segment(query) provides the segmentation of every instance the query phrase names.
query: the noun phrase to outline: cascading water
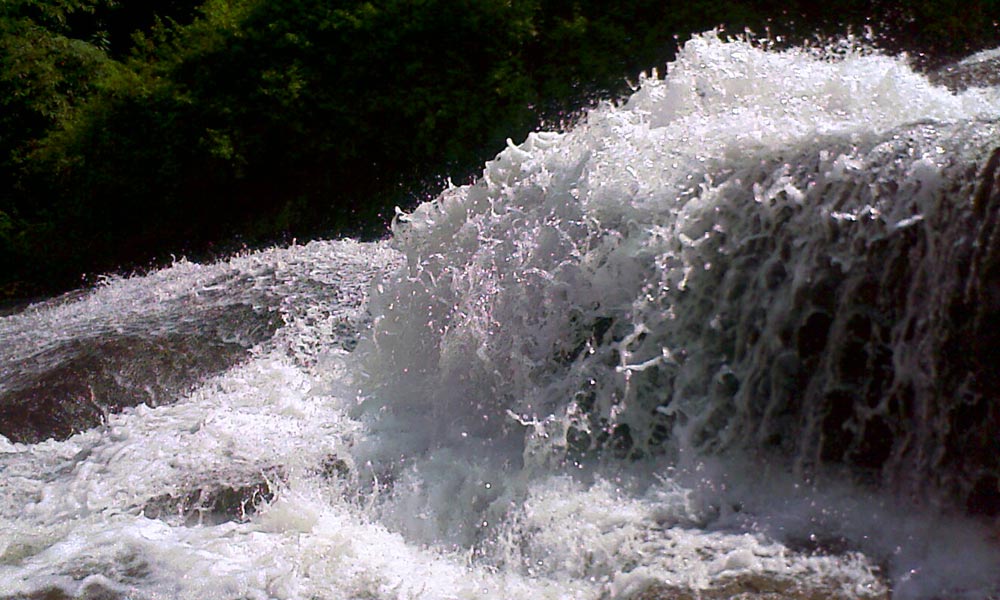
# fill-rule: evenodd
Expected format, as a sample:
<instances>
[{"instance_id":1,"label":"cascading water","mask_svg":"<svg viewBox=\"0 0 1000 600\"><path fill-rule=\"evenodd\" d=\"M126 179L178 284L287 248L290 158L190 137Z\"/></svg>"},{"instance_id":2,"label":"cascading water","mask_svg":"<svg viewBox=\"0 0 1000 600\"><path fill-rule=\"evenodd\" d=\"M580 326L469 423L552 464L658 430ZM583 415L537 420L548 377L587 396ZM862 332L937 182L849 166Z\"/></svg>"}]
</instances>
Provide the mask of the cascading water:
<instances>
[{"instance_id":1,"label":"cascading water","mask_svg":"<svg viewBox=\"0 0 1000 600\"><path fill-rule=\"evenodd\" d=\"M777 52L707 34L688 41L663 80L648 77L622 106L602 106L566 134L538 133L504 150L473 185L453 188L396 221L392 244L320 243L254 254L207 267L183 263L147 277L112 281L80 298L0 319L0 402L7 440L0 439L0 598L120 597L249 598L1000 598L1000 405L997 401L1000 241L1000 90L988 87L952 92L911 71L902 61L849 47ZM43 414L26 425L7 415Z\"/></svg>"}]
</instances>

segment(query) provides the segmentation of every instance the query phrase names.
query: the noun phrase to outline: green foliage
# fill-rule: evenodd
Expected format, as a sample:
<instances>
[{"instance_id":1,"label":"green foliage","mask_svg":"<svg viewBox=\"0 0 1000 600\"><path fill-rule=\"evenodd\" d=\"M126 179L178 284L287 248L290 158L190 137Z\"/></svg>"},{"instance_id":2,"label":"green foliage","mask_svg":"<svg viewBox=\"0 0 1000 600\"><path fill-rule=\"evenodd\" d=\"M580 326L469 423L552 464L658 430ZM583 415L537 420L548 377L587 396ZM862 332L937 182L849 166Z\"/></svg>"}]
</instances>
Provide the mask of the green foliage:
<instances>
[{"instance_id":1,"label":"green foliage","mask_svg":"<svg viewBox=\"0 0 1000 600\"><path fill-rule=\"evenodd\" d=\"M48 31L29 22L22 22L0 40L0 129L3 133L2 140L3 159L12 163L20 160L33 142L66 119L70 118L74 110L92 94L95 81L100 78L107 61L103 52L89 44Z\"/></svg>"},{"instance_id":2,"label":"green foliage","mask_svg":"<svg viewBox=\"0 0 1000 600\"><path fill-rule=\"evenodd\" d=\"M79 14L93 14L100 0L50 0L42 2L31 0L7 0L0 8L0 14L5 24L18 20L29 21L50 31L66 33L71 17Z\"/></svg>"}]
</instances>

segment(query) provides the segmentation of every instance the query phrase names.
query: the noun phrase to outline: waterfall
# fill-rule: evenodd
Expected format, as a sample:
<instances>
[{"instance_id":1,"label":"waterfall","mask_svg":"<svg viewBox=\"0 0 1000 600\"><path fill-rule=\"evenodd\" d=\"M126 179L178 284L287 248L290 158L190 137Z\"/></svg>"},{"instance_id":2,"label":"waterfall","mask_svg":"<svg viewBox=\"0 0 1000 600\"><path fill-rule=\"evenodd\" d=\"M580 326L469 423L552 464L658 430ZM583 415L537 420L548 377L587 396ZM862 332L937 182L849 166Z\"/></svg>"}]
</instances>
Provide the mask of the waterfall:
<instances>
[{"instance_id":1,"label":"waterfall","mask_svg":"<svg viewBox=\"0 0 1000 600\"><path fill-rule=\"evenodd\" d=\"M967 504L972 512L1000 513L995 444L1000 422L994 370L1000 302L989 289L995 267L997 107L994 90L951 94L885 56L849 55L830 62L806 61L801 51L777 55L709 36L690 41L664 80L650 79L621 107L605 107L567 135L534 134L487 165L480 182L448 191L395 224L395 240L408 264L373 300L377 316L369 353L390 412L413 412L434 445L457 433L507 434L510 418L552 427L559 451L576 457L605 449L620 457L699 455L739 448L769 461L789 460L802 477L814 477L824 464L845 465L902 493Z\"/></svg>"},{"instance_id":2,"label":"waterfall","mask_svg":"<svg viewBox=\"0 0 1000 600\"><path fill-rule=\"evenodd\" d=\"M96 289L0 318L0 414L4 414L0 463L0 597L427 598L987 598L1000 596L1000 408L996 365L1000 350L1000 91L977 74L995 57L985 53L927 78L899 59L851 44L779 51L707 32L687 42L664 75L643 77L631 98L598 107L566 132L537 132L501 151L476 180L396 217L388 243L320 242L240 256L212 265L178 264L144 277L108 280Z\"/></svg>"}]
</instances>

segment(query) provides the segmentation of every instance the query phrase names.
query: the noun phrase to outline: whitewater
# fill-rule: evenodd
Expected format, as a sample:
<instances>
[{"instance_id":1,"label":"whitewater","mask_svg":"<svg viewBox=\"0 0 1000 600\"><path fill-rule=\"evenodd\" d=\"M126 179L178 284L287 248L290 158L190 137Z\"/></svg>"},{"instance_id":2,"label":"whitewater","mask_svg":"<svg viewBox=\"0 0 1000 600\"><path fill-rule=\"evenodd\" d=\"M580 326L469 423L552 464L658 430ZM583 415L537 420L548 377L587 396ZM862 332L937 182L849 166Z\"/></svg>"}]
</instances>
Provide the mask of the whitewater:
<instances>
[{"instance_id":1,"label":"whitewater","mask_svg":"<svg viewBox=\"0 0 1000 600\"><path fill-rule=\"evenodd\" d=\"M181 261L145 276L107 278L99 285L0 319L0 599L126 598L257 599L535 598L584 599L1000 599L1000 291L1000 89L967 78L995 58L988 53L969 58L946 82L852 42L791 50L707 33L688 40L664 74L643 77L629 99L596 107L566 132L537 132L499 152L474 183L449 189L394 221L392 238L383 242L325 241L243 254L211 265Z\"/></svg>"}]
</instances>

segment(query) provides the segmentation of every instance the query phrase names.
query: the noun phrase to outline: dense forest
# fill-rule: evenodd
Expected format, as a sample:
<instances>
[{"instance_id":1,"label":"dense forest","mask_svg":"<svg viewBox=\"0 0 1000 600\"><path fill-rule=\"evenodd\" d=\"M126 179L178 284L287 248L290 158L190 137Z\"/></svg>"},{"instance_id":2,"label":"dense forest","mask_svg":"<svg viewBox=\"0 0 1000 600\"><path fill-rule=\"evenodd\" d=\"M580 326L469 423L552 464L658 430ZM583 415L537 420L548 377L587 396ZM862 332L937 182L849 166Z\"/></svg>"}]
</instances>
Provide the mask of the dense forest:
<instances>
[{"instance_id":1,"label":"dense forest","mask_svg":"<svg viewBox=\"0 0 1000 600\"><path fill-rule=\"evenodd\" d=\"M293 238L382 235L395 206L411 206L439 188L446 176L464 182L511 137L517 140L541 124L556 128L596 99L617 97L640 72L665 63L689 34L720 26L731 32L750 30L790 41L873 27L876 43L893 52L904 50L925 66L999 43L1000 0L971 0L956 14L950 2L833 0L827 2L752 0L576 0L5 0L0 7L0 302L56 292L81 285L81 275L146 268L180 254L201 258Z\"/></svg>"}]
</instances>

